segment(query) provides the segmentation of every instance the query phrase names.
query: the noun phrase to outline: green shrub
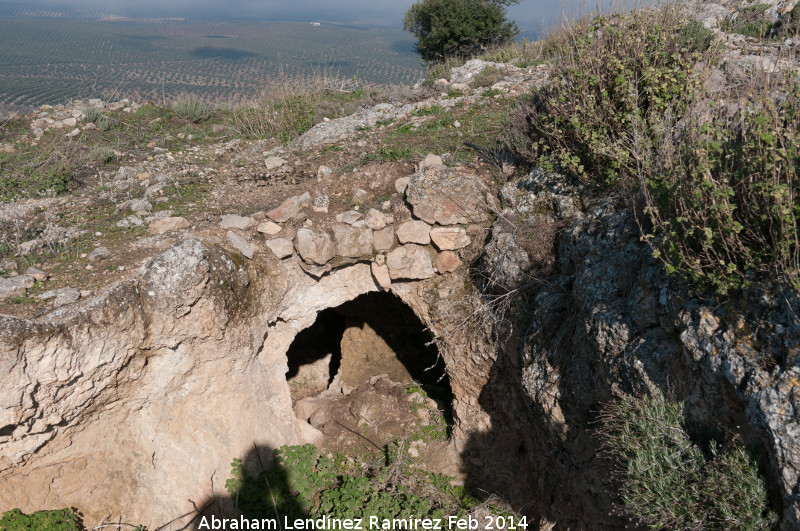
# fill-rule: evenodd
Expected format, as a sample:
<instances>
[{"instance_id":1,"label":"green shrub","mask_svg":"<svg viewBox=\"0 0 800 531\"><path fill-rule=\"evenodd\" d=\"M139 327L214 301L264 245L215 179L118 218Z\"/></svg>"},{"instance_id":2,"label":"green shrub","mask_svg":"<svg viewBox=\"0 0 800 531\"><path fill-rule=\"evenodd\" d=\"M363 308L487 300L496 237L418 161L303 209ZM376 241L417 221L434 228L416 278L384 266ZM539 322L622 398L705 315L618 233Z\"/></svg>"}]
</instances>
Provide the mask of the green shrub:
<instances>
[{"instance_id":1,"label":"green shrub","mask_svg":"<svg viewBox=\"0 0 800 531\"><path fill-rule=\"evenodd\" d=\"M95 107L91 106L87 107L83 110L87 122L95 123L102 114L102 111Z\"/></svg>"},{"instance_id":2,"label":"green shrub","mask_svg":"<svg viewBox=\"0 0 800 531\"><path fill-rule=\"evenodd\" d=\"M765 18L765 11L770 8L770 4L756 4L741 9L735 13L735 17L730 17L722 23L721 28L724 31L757 38L762 38L767 37L773 24Z\"/></svg>"},{"instance_id":3,"label":"green shrub","mask_svg":"<svg viewBox=\"0 0 800 531\"><path fill-rule=\"evenodd\" d=\"M172 104L171 108L178 117L193 123L199 123L207 121L211 116L211 109L204 103L194 98L188 98L184 99L180 99Z\"/></svg>"},{"instance_id":4,"label":"green shrub","mask_svg":"<svg viewBox=\"0 0 800 531\"><path fill-rule=\"evenodd\" d=\"M755 280L784 279L800 290L800 197L800 95L800 82L791 77L780 90L764 89L762 84L755 82L740 99L726 98L729 104L711 107L706 120L690 119L679 138L667 137L662 144L660 164L644 174L642 180L649 212L657 235L655 255L663 260L669 269L721 294L750 285Z\"/></svg>"},{"instance_id":5,"label":"green shrub","mask_svg":"<svg viewBox=\"0 0 800 531\"><path fill-rule=\"evenodd\" d=\"M37 511L27 516L18 509L5 512L0 520L0 531L78 531L82 529L78 515L71 509L67 509L48 511Z\"/></svg>"},{"instance_id":6,"label":"green shrub","mask_svg":"<svg viewBox=\"0 0 800 531\"><path fill-rule=\"evenodd\" d=\"M106 114L102 113L95 118L94 122L99 129L103 131L107 131L113 128L116 123L116 120Z\"/></svg>"},{"instance_id":7,"label":"green shrub","mask_svg":"<svg viewBox=\"0 0 800 531\"><path fill-rule=\"evenodd\" d=\"M547 159L564 171L600 185L614 184L638 164L646 163L655 135L681 118L703 82L695 73L707 42L694 24L687 21L680 13L679 5L608 16L597 16L560 31L552 41L554 61L550 83L521 100L511 115L511 143L522 159L534 165Z\"/></svg>"},{"instance_id":8,"label":"green shrub","mask_svg":"<svg viewBox=\"0 0 800 531\"><path fill-rule=\"evenodd\" d=\"M94 161L98 162L102 164L106 164L112 161L115 155L113 150L107 147L97 146L98 147L91 148L88 154L89 158Z\"/></svg>"},{"instance_id":9,"label":"green shrub","mask_svg":"<svg viewBox=\"0 0 800 531\"><path fill-rule=\"evenodd\" d=\"M74 184L75 180L72 166L66 162L38 165L30 165L14 168L9 163L9 171L5 171L3 158L0 156L0 201L7 201L22 197L34 197L44 195L58 195L64 193Z\"/></svg>"},{"instance_id":10,"label":"green shrub","mask_svg":"<svg viewBox=\"0 0 800 531\"><path fill-rule=\"evenodd\" d=\"M411 5L404 18L404 29L417 36L417 51L425 62L443 61L448 57L470 57L488 48L508 43L518 32L516 25L506 20L505 6L518 3L519 0L421 0Z\"/></svg>"},{"instance_id":11,"label":"green shrub","mask_svg":"<svg viewBox=\"0 0 800 531\"><path fill-rule=\"evenodd\" d=\"M494 66L487 66L474 76L474 87L489 87L502 80L503 76L500 70Z\"/></svg>"},{"instance_id":12,"label":"green shrub","mask_svg":"<svg viewBox=\"0 0 800 531\"><path fill-rule=\"evenodd\" d=\"M682 404L668 402L662 395L641 398L625 396L611 406L607 412L603 432L605 444L613 459L620 478L621 497L626 510L642 524L654 529L769 529L777 522L777 515L769 508L767 488L755 462L738 442L723 453L712 440L708 456L688 437Z\"/></svg>"}]
</instances>

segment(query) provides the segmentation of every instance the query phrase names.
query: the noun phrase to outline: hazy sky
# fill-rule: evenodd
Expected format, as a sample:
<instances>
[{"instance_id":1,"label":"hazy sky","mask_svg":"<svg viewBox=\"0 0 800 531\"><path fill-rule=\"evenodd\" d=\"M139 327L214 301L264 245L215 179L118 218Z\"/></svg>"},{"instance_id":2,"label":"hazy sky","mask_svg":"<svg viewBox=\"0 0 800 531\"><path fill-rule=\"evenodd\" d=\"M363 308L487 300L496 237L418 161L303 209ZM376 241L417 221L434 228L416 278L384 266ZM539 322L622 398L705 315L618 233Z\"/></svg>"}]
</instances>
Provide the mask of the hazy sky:
<instances>
[{"instance_id":1,"label":"hazy sky","mask_svg":"<svg viewBox=\"0 0 800 531\"><path fill-rule=\"evenodd\" d=\"M224 2L215 0L0 0L0 3L15 3L35 5L44 5L62 8L84 8L124 16L151 17L171 16L193 18L241 18L256 17L260 19L308 21L316 19L335 22L379 24L400 27L404 13L415 0L228 0ZM523 0L520 4L509 8L509 17L517 22L520 27L540 27L543 21L551 22L557 18L561 3L571 6L583 4L595 5L595 0ZM611 0L599 0L606 3Z\"/></svg>"}]
</instances>

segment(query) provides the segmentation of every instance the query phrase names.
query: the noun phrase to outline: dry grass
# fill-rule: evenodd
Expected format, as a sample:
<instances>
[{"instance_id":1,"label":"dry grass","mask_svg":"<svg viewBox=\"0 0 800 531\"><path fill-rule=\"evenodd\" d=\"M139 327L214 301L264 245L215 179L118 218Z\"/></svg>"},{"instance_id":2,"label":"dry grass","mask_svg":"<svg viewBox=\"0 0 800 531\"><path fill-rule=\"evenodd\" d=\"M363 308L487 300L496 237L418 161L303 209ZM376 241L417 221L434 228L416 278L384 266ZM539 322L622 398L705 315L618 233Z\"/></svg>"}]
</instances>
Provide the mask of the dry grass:
<instances>
[{"instance_id":1,"label":"dry grass","mask_svg":"<svg viewBox=\"0 0 800 531\"><path fill-rule=\"evenodd\" d=\"M231 116L232 124L241 135L250 138L277 138L282 142L287 142L303 133L324 118L333 118L352 113L357 109L359 100L365 100L369 92L362 88L357 80L344 78L337 74L326 69L317 73L311 80L301 84L294 83L285 75L281 75L276 84L264 90L254 99L239 105L233 109Z\"/></svg>"}]
</instances>

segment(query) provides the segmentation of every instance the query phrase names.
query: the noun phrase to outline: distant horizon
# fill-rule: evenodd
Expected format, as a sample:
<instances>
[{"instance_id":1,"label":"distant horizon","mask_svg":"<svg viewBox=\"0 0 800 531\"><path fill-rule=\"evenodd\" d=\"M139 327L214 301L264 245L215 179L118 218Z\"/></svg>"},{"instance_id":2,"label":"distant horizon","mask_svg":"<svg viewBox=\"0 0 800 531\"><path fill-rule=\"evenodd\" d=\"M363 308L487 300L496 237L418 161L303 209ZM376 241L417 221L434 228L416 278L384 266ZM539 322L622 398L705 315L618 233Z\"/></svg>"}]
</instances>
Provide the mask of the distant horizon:
<instances>
[{"instance_id":1,"label":"distant horizon","mask_svg":"<svg viewBox=\"0 0 800 531\"><path fill-rule=\"evenodd\" d=\"M317 21L332 24L356 24L392 28L401 28L403 15L414 0L342 0L333 7L329 3L318 0L296 0L288 4L279 0L231 0L222 8L218 2L209 0L141 0L134 4L124 0L0 0L0 4L14 4L32 9L48 9L62 11L83 10L128 18L184 18L190 20L253 20L283 22L306 22ZM508 7L508 18L516 22L522 31L528 33L532 30L538 32L557 21L563 5L566 13L585 11L591 6L610 5L615 0L575 0L567 2L560 0L522 0L520 4ZM632 4L633 0L624 3Z\"/></svg>"}]
</instances>

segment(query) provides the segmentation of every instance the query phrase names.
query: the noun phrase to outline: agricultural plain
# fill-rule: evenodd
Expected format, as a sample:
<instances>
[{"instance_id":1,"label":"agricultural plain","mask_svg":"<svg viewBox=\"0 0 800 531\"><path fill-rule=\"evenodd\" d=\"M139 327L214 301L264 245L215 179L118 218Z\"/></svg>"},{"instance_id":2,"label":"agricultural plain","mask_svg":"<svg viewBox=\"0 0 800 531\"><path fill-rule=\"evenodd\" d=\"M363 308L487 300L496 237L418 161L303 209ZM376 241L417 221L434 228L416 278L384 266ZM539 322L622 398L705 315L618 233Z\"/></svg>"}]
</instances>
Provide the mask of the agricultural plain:
<instances>
[{"instance_id":1,"label":"agricultural plain","mask_svg":"<svg viewBox=\"0 0 800 531\"><path fill-rule=\"evenodd\" d=\"M413 50L413 38L402 30L324 24L316 26L307 23L248 21L211 22L170 19L130 20L91 16L11 16L0 11L0 43L0 106L10 108L62 103L79 98L97 97L112 100L128 97L139 101L170 102L181 96L190 94L210 103L242 101L256 95L261 90L282 82L301 85L324 76L371 85L413 83L421 78L424 70Z\"/></svg>"}]
</instances>

